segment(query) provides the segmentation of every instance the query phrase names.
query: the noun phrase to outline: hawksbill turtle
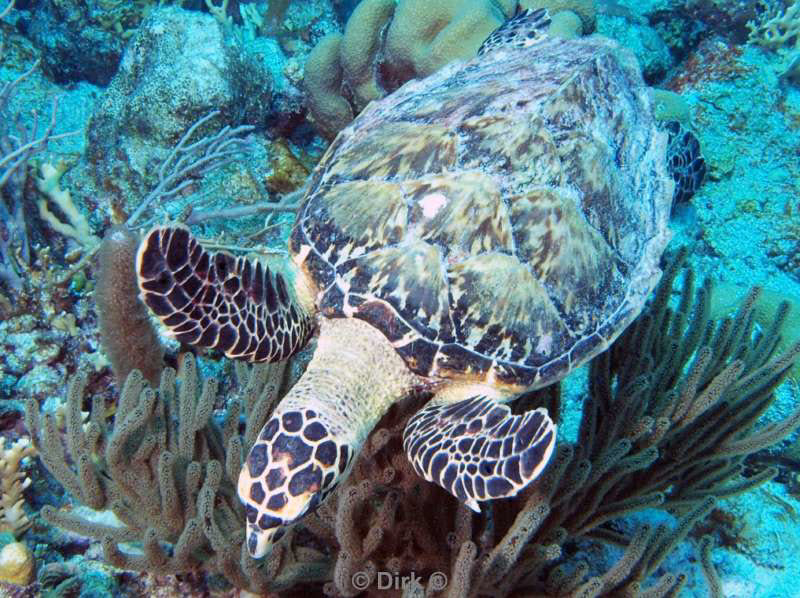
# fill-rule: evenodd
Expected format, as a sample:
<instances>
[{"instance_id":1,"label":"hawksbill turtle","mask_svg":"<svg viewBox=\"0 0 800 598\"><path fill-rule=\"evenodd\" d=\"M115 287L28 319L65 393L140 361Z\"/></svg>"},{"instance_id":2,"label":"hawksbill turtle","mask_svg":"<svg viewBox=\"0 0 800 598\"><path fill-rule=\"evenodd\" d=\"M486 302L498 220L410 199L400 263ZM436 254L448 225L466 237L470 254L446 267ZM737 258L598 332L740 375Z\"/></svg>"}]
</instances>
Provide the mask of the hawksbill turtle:
<instances>
[{"instance_id":1,"label":"hawksbill turtle","mask_svg":"<svg viewBox=\"0 0 800 598\"><path fill-rule=\"evenodd\" d=\"M317 347L305 373L279 404L250 449L237 484L246 513L248 553L263 557L285 528L317 506L348 473L367 436L391 404L420 388L433 396L410 420L404 431L404 449L418 475L439 485L477 512L482 501L514 496L542 473L553 451L557 428L543 407L515 416L506 404L523 392L551 384L607 347L638 314L660 276L659 260L669 238L668 221L674 186L667 164L668 133L659 130L634 56L601 36L567 41L546 36L547 14L542 10L520 14L490 36L475 59L450 65L369 105L333 142L312 175L289 242L290 264L281 274L252 259L207 251L182 225L155 227L143 239L136 258L141 297L176 339L252 362L288 359L318 333Z\"/></svg>"}]
</instances>

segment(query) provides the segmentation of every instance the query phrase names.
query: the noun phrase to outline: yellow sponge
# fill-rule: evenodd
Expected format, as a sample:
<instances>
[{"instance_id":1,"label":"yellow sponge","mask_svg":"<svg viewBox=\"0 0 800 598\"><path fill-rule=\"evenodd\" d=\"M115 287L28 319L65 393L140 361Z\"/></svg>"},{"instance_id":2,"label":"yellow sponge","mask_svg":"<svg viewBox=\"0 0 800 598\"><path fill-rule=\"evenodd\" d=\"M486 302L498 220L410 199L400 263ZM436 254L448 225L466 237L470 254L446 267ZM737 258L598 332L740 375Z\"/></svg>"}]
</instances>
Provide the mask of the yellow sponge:
<instances>
[{"instance_id":1,"label":"yellow sponge","mask_svg":"<svg viewBox=\"0 0 800 598\"><path fill-rule=\"evenodd\" d=\"M0 581L6 582L21 586L27 585L33 581L33 577L34 561L32 553L25 543L18 542L12 542L4 546L0 552Z\"/></svg>"}]
</instances>

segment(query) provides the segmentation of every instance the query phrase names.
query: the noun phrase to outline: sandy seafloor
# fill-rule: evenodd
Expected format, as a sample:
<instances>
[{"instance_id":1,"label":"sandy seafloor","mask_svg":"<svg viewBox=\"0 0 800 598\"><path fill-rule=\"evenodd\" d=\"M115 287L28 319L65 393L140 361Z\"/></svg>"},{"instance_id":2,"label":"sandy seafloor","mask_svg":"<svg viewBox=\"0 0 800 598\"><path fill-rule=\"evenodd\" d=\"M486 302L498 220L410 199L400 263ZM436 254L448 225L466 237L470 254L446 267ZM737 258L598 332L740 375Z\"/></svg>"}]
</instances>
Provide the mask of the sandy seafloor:
<instances>
[{"instance_id":1,"label":"sandy seafloor","mask_svg":"<svg viewBox=\"0 0 800 598\"><path fill-rule=\"evenodd\" d=\"M781 265L800 249L800 88L779 84L779 76L795 55L789 50L775 52L745 44L738 60L743 74L728 80L705 80L682 91L692 110L692 121L709 166L710 176L689 205L679 207L672 221L673 245L688 244L691 249L689 261L700 276L710 276L717 284L719 305L731 305L753 285L763 286L767 295L789 299L796 307L788 325L789 336L800 338L800 272ZM741 552L718 548L713 551L713 561L720 574L725 597L792 598L800 596L800 504L781 483L771 482L754 491L724 503L724 508L734 513L744 526L748 547ZM49 95L56 89L61 95L62 130L81 128L88 118L91 103L103 90L86 83L62 90L36 75L22 86L17 102L47 110ZM689 579L682 595L701 597L709 595L694 549L686 542L666 560L662 570L688 573ZM568 410L561 432L566 439L574 436L584 371L573 372L565 383ZM780 389L779 401L768 417L779 420L794 409L800 399L789 382ZM624 5L634 13L647 14L668 0L625 0L613 4ZM55 152L80 152L83 148L80 138L51 146ZM618 33L618 24L610 17L598 21L599 32ZM777 94L784 94L782 112L775 109ZM5 81L15 74L0 68L0 76ZM618 555L608 554L612 562Z\"/></svg>"}]
</instances>

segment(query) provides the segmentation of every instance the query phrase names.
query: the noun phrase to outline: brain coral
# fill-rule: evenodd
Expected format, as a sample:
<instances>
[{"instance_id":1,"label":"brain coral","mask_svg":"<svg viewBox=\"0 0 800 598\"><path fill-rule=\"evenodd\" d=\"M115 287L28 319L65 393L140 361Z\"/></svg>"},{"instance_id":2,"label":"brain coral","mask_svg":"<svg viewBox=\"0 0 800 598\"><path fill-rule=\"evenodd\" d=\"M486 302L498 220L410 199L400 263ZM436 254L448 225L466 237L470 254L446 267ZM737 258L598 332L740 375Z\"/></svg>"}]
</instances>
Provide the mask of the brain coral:
<instances>
[{"instance_id":1,"label":"brain coral","mask_svg":"<svg viewBox=\"0 0 800 598\"><path fill-rule=\"evenodd\" d=\"M424 77L431 74L452 60L471 58L489 34L519 10L547 8L553 19L551 33L572 37L594 31L596 10L592 0L461 0L362 0L349 18L343 34L333 33L323 37L310 54L305 66L304 83L308 97L308 107L318 130L331 139L371 101L383 97L411 79Z\"/></svg>"},{"instance_id":2,"label":"brain coral","mask_svg":"<svg viewBox=\"0 0 800 598\"><path fill-rule=\"evenodd\" d=\"M308 94L309 109L320 131L328 137L333 137L369 102L384 96L412 78L427 76L451 60L469 58L475 54L485 38L513 14L517 7L517 0L442 0L435 3L425 0L363 0L356 8L347 23L344 34L331 34L322 39L311 53L305 67L304 83Z\"/></svg>"}]
</instances>

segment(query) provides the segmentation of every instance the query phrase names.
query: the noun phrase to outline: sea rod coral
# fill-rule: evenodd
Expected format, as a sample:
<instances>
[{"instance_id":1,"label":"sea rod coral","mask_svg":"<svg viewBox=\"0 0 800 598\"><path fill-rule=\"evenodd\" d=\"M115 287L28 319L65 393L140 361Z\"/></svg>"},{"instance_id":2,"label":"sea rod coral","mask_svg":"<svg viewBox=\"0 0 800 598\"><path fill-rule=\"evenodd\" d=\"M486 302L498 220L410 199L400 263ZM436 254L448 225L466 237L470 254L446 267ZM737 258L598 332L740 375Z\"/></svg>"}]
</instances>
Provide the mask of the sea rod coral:
<instances>
[{"instance_id":1,"label":"sea rod coral","mask_svg":"<svg viewBox=\"0 0 800 598\"><path fill-rule=\"evenodd\" d=\"M97 510L110 510L117 517L118 524L97 523L47 506L41 510L45 520L102 541L106 560L117 567L170 575L199 569L224 575L236 587L258 590L292 585L304 580L324 579L329 568L324 553L309 561L308 549L301 558L278 552L264 567L249 557L244 548L244 510L236 497L234 482L242 463L242 447L252 444L292 368L285 363L252 368L238 367L239 393L227 402L222 419L212 415L217 392L217 380L200 380L193 356L184 355L178 372L166 367L157 390L150 389L137 369L130 373L121 392L113 424L106 417L102 397L93 398L89 419L85 424L81 409L88 380L84 373L71 379L67 396L66 453L54 413L40 413L33 399L28 402L25 419L46 466L74 498ZM120 543L140 543L134 552L120 547ZM247 414L247 426L240 428L241 411Z\"/></svg>"},{"instance_id":2,"label":"sea rod coral","mask_svg":"<svg viewBox=\"0 0 800 598\"><path fill-rule=\"evenodd\" d=\"M70 383L65 451L52 414L41 415L34 401L28 403L27 421L43 461L75 499L97 509L113 509L121 523L114 527L49 507L42 512L47 521L103 541L107 561L121 568L177 573L193 571L222 572L234 586L260 592L312 586L332 596L356 596L365 586L371 596L393 595L376 589L377 571L413 574L431 585L436 571L446 574L449 586L436 596L503 596L520 591L545 596L672 596L685 577L668 574L653 582L650 577L670 551L712 507L715 500L749 490L776 475L771 468L743 477L743 458L788 436L800 423L800 410L781 422L765 425L756 423L774 400L774 390L800 352L798 343L782 354L776 354L786 307L762 333L753 331L753 307L757 292L751 293L732 318L709 320L710 283L695 289L692 270L686 270L677 307L670 309L668 300L680 269L680 254L668 269L655 296L643 314L611 348L592 362L578 440L562 444L541 479L514 499L486 504L478 516L443 490L420 479L402 451L402 429L425 396L415 396L393 406L369 438L346 483L312 514L290 529L263 564L250 558L244 544L244 511L235 498L235 482L244 454L281 394L292 383L284 378L285 365L235 366L241 389L213 416L217 385L213 379L201 384L192 357L184 357L176 382L174 370L166 369L159 390L150 390L136 371L128 377L114 424L104 418L101 404L94 400L87 425L81 415L86 379L81 374ZM626 546L622 559L607 571L591 571L589 563L572 556L576 542ZM651 507L677 514L678 526L641 527L627 535L617 523L630 514ZM560 400L557 385L523 396L515 411L543 403L556 415ZM404 595L422 595L419 585L409 584ZM354 587L353 580L368 580L363 588ZM247 414L245 428L239 423L242 412Z\"/></svg>"}]
</instances>

